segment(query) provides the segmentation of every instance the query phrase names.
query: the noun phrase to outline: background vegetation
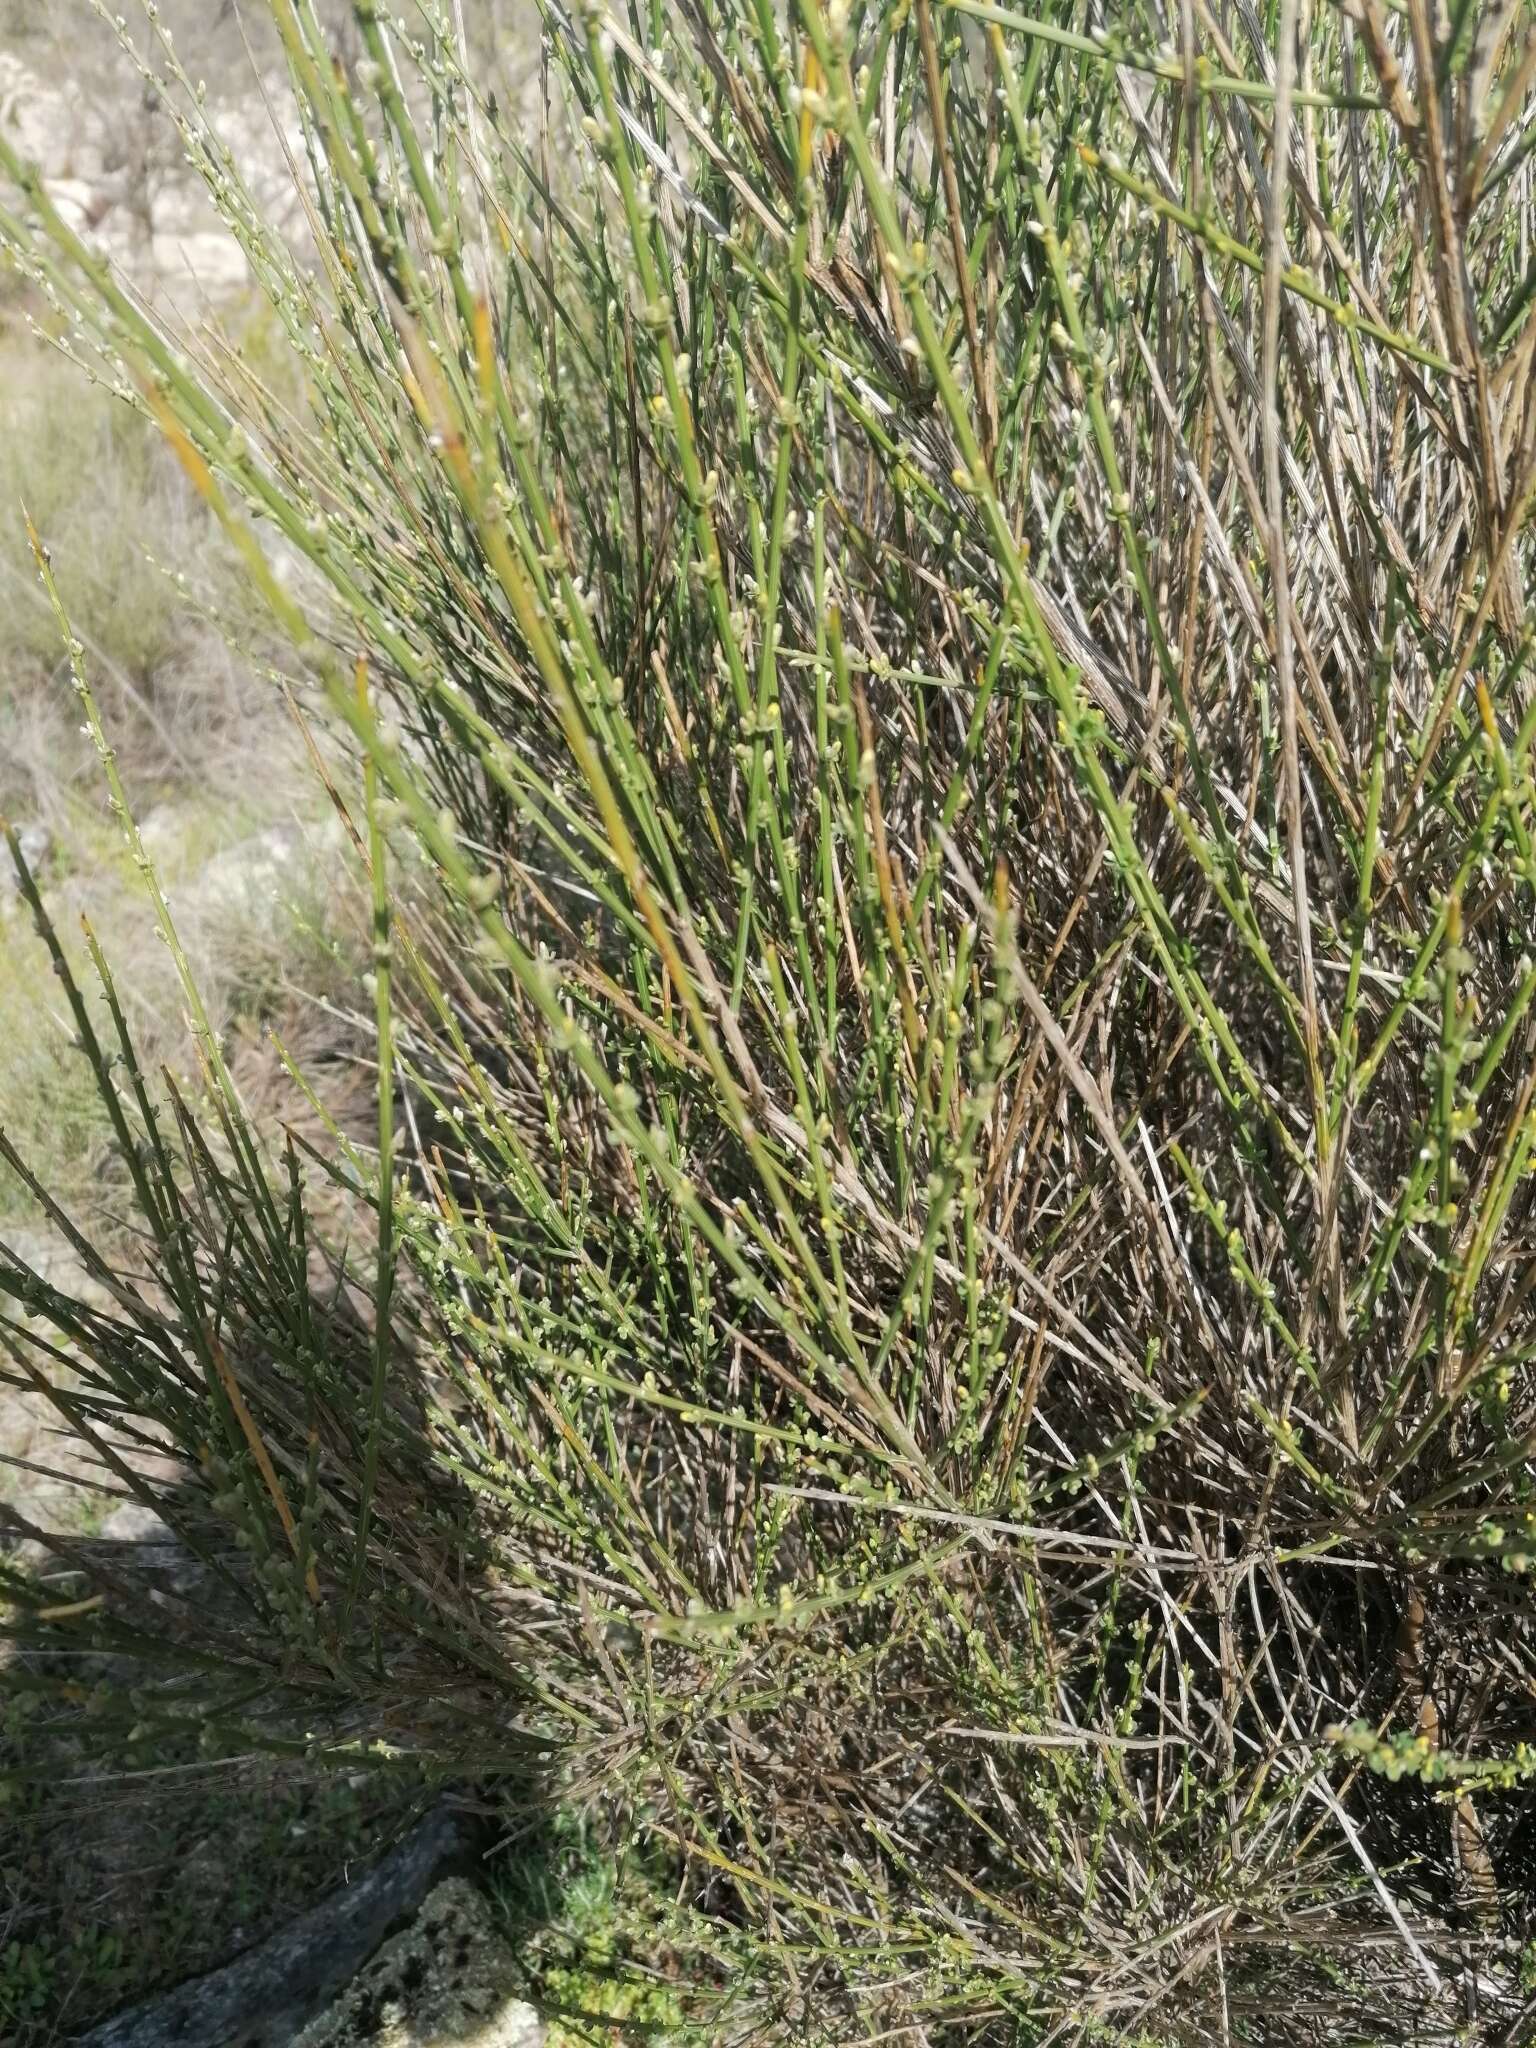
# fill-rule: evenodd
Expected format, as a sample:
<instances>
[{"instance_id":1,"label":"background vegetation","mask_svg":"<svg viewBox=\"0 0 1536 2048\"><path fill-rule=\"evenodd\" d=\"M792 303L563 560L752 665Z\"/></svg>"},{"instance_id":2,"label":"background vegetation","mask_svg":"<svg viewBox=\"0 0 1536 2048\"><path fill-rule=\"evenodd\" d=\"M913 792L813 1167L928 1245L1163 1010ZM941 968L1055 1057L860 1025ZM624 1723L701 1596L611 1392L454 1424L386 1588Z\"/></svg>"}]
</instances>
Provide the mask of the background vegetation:
<instances>
[{"instance_id":1,"label":"background vegetation","mask_svg":"<svg viewBox=\"0 0 1536 2048\"><path fill-rule=\"evenodd\" d=\"M266 299L297 400L231 336L158 321L109 276L2 137L0 231L64 343L158 428L303 669L312 755L372 909L351 1052L376 1081L368 1131L328 1113L287 1139L248 1099L144 843L62 564L36 557L118 823L179 981L199 1067L154 1081L99 948L78 969L19 866L136 1212L128 1249L75 1237L87 1287L0 1252L16 1373L50 1394L112 1489L154 1505L227 1594L145 1612L77 1543L54 1539L73 1597L19 1580L20 1680L62 1714L81 1647L143 1667L98 1702L100 1739L147 1745L171 1727L354 1768L503 1779L523 1806L573 1803L639 1884L631 1930L691 1986L684 2024L710 2040L1516 2041L1530 2016L1531 1431L1532 809L1526 510L1535 473L1527 10L1130 8L1103 26L1077 6L698 4L545 15L536 107L462 56L452 10L355 5L345 46L305 0L271 0L305 136L306 247L268 225L151 10L142 48Z\"/></svg>"}]
</instances>

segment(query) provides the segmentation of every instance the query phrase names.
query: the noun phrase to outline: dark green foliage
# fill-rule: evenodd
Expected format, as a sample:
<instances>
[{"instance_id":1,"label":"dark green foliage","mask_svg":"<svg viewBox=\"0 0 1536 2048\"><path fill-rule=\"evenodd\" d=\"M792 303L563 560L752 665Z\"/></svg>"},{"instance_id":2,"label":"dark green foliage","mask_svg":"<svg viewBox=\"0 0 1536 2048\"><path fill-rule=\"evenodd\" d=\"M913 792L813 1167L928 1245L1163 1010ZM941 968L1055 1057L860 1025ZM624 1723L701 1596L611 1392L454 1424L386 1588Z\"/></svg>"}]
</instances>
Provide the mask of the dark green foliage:
<instances>
[{"instance_id":1,"label":"dark green foliage","mask_svg":"<svg viewBox=\"0 0 1536 2048\"><path fill-rule=\"evenodd\" d=\"M437 8L400 27L358 0L358 61L335 65L307 0L272 0L306 133L317 245L312 269L266 232L188 89L180 115L310 386L299 421L211 340L188 352L101 274L15 158L0 229L78 337L138 393L235 539L328 706L330 774L374 889L378 1146L338 1139L333 1169L366 1220L322 1226L273 1136L252 1131L189 982L207 1099L158 1101L94 999L67 994L134 1174L145 1268L71 1302L0 1258L18 1369L46 1373L61 1344L87 1361L64 1414L227 1581L230 1604L156 1629L169 1669L135 1709L338 1757L542 1780L681 1873L658 1942L685 1961L705 2038L1029 2043L1503 2039L1520 2023L1532 1634L1530 1192L1536 874L1525 508L1536 470L1528 381L1527 8L1299 13L1122 10L1106 34L1075 9L699 0L620 15L547 9L539 112L464 76ZM110 1596L43 1634L149 1650L128 1596ZM167 1500L113 1446L166 1435L190 1468Z\"/></svg>"}]
</instances>

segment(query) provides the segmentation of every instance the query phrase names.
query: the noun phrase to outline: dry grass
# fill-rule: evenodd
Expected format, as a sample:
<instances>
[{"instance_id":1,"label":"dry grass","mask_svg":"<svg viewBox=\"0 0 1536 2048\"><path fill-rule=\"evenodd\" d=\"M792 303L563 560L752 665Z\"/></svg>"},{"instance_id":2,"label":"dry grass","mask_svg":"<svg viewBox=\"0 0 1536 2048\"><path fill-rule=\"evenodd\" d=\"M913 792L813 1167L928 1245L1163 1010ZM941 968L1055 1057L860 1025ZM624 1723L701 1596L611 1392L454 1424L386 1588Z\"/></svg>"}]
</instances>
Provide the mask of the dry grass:
<instances>
[{"instance_id":1,"label":"dry grass","mask_svg":"<svg viewBox=\"0 0 1536 2048\"><path fill-rule=\"evenodd\" d=\"M237 783L239 758L254 745L281 749L283 724L269 684L232 650L211 616L222 609L247 620L218 531L152 426L100 388L85 387L73 365L15 323L3 341L3 398L0 402L0 493L7 543L0 557L0 665L0 798L14 816L39 819L66 836L80 810L102 815L99 772L63 667L56 625L31 571L22 510L26 508L75 594L76 630L87 645L106 715L147 805L166 789Z\"/></svg>"}]
</instances>

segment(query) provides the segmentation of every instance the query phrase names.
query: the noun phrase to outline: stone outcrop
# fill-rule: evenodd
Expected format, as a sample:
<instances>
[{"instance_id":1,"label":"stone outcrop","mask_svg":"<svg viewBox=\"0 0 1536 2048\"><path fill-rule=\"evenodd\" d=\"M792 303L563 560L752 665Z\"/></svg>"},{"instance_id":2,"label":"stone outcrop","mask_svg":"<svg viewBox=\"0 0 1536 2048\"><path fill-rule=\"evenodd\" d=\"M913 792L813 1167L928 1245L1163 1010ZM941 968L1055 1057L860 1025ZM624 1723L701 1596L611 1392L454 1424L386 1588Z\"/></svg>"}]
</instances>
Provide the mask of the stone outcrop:
<instances>
[{"instance_id":1,"label":"stone outcrop","mask_svg":"<svg viewBox=\"0 0 1536 2048\"><path fill-rule=\"evenodd\" d=\"M419 1906L439 1872L466 1853L461 1823L448 1808L439 1808L369 1872L337 1891L291 1925L215 1971L129 2010L85 2035L78 2048L238 2048L293 2048L296 2038L309 2042L308 2024L375 1953L384 1937ZM504 2048L537 2048L539 2035L506 2035ZM389 1942L361 1981L367 1983L401 1943ZM502 2037L486 2036L482 2048L503 2048ZM483 1974L475 1963L471 1973L477 1983ZM406 2033L398 2041L415 2043L416 2036Z\"/></svg>"},{"instance_id":2,"label":"stone outcrop","mask_svg":"<svg viewBox=\"0 0 1536 2048\"><path fill-rule=\"evenodd\" d=\"M545 2033L534 2010L517 1996L513 1956L496 1929L484 1898L463 1878L451 1878L438 1885L423 1904L411 1928L387 1944L327 2013L300 2034L293 2048L541 2048Z\"/></svg>"},{"instance_id":3,"label":"stone outcrop","mask_svg":"<svg viewBox=\"0 0 1536 2048\"><path fill-rule=\"evenodd\" d=\"M0 126L25 159L39 167L52 202L67 225L151 297L199 303L239 296L250 283L248 263L238 241L219 218L200 173L188 160L171 113L155 93L129 90L94 94L78 80L51 82L15 53L0 49ZM271 80L271 91L259 91L247 69L226 101L210 95L202 109L239 164L240 173L265 220L284 229L301 215L286 149L303 150L300 132L278 133L270 108L290 105L285 81Z\"/></svg>"}]
</instances>

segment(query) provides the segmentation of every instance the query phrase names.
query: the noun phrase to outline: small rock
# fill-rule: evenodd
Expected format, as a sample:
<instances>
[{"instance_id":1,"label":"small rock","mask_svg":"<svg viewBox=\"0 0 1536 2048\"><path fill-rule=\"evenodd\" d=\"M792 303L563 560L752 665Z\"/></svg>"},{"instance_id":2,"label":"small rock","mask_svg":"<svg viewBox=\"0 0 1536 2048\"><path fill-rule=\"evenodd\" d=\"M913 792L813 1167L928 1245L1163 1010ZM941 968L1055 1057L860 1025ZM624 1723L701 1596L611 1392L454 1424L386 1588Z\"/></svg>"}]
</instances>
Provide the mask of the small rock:
<instances>
[{"instance_id":1,"label":"small rock","mask_svg":"<svg viewBox=\"0 0 1536 2048\"><path fill-rule=\"evenodd\" d=\"M161 1545L173 1543L177 1540L167 1524L155 1511L138 1500L120 1504L101 1522L99 1534L102 1538L116 1542L154 1543Z\"/></svg>"},{"instance_id":2,"label":"small rock","mask_svg":"<svg viewBox=\"0 0 1536 2048\"><path fill-rule=\"evenodd\" d=\"M87 182L72 178L58 178L49 185L49 196L66 224L77 233L85 231L91 224L94 196L92 188Z\"/></svg>"},{"instance_id":3,"label":"small rock","mask_svg":"<svg viewBox=\"0 0 1536 2048\"><path fill-rule=\"evenodd\" d=\"M192 805L165 800L148 809L138 821L140 839L145 850L157 864L174 855L191 838L199 814Z\"/></svg>"},{"instance_id":4,"label":"small rock","mask_svg":"<svg viewBox=\"0 0 1536 2048\"><path fill-rule=\"evenodd\" d=\"M74 1248L63 1235L45 1225L28 1228L7 1224L0 1236L0 1243L12 1263L26 1268L41 1280L65 1292L77 1291L88 1278Z\"/></svg>"},{"instance_id":5,"label":"small rock","mask_svg":"<svg viewBox=\"0 0 1536 2048\"><path fill-rule=\"evenodd\" d=\"M545 2032L533 2009L515 1995L516 1975L511 1952L496 1930L484 1899L464 1879L452 1877L436 1887L424 1902L412 1927L385 1945L330 2009L299 2035L292 2048L444 2048L541 2048Z\"/></svg>"},{"instance_id":6,"label":"small rock","mask_svg":"<svg viewBox=\"0 0 1536 2048\"><path fill-rule=\"evenodd\" d=\"M193 282L199 291L216 296L244 287L250 275L243 251L230 234L223 231L197 231L182 233L155 233L150 246L153 269L168 283Z\"/></svg>"},{"instance_id":7,"label":"small rock","mask_svg":"<svg viewBox=\"0 0 1536 2048\"><path fill-rule=\"evenodd\" d=\"M69 123L63 116L63 97L49 88L11 52L0 52L0 117L20 155L35 162L46 176L57 172L66 160Z\"/></svg>"},{"instance_id":8,"label":"small rock","mask_svg":"<svg viewBox=\"0 0 1536 2048\"><path fill-rule=\"evenodd\" d=\"M294 826L272 825L212 856L196 873L183 880L172 892L173 907L190 928L224 925L232 917L269 919L287 895L303 883L306 850L303 836ZM146 848L158 863L173 855L176 839L170 829L162 836L159 831L144 834Z\"/></svg>"},{"instance_id":9,"label":"small rock","mask_svg":"<svg viewBox=\"0 0 1536 2048\"><path fill-rule=\"evenodd\" d=\"M66 168L70 177L84 183L94 191L107 174L106 152L100 140L88 134L77 133L70 139L70 150Z\"/></svg>"},{"instance_id":10,"label":"small rock","mask_svg":"<svg viewBox=\"0 0 1536 2048\"><path fill-rule=\"evenodd\" d=\"M39 880L45 871L53 850L53 838L49 828L40 821L27 821L16 828L22 854L34 880ZM20 897L20 886L15 867L8 848L0 840L0 902Z\"/></svg>"}]
</instances>

